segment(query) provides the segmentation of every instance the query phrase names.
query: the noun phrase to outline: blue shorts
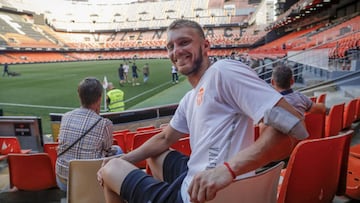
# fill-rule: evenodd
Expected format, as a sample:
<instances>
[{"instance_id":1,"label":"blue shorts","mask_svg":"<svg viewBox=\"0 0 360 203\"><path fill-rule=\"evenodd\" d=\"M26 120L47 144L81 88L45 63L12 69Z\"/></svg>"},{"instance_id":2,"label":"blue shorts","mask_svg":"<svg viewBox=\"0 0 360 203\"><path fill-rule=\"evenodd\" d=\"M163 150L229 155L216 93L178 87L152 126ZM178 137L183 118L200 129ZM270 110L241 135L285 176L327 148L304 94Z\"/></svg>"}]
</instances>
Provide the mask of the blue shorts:
<instances>
[{"instance_id":1,"label":"blue shorts","mask_svg":"<svg viewBox=\"0 0 360 203\"><path fill-rule=\"evenodd\" d=\"M124 181L120 190L120 194L124 200L128 202L139 203L146 203L150 202L155 203L182 203L181 192L180 193L182 182L186 175L188 170L187 165L188 157L176 151L171 151L166 157L164 161L163 168L163 172L164 182L158 180L147 174L143 170L137 169L132 171L125 177Z\"/></svg>"}]
</instances>

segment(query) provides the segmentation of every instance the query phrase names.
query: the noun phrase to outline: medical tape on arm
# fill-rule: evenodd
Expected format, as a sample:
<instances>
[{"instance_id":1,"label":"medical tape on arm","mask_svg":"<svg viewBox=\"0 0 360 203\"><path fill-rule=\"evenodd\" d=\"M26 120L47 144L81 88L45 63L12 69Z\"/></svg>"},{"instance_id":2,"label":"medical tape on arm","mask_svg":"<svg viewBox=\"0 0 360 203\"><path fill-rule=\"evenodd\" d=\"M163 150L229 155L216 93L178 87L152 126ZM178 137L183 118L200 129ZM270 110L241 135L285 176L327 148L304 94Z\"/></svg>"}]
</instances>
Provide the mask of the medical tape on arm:
<instances>
[{"instance_id":1,"label":"medical tape on arm","mask_svg":"<svg viewBox=\"0 0 360 203\"><path fill-rule=\"evenodd\" d=\"M307 131L300 119L281 107L277 106L276 106L271 109L267 110L264 115L264 124L271 126L283 133L288 134L294 137L299 140L303 140L309 136Z\"/></svg>"}]
</instances>

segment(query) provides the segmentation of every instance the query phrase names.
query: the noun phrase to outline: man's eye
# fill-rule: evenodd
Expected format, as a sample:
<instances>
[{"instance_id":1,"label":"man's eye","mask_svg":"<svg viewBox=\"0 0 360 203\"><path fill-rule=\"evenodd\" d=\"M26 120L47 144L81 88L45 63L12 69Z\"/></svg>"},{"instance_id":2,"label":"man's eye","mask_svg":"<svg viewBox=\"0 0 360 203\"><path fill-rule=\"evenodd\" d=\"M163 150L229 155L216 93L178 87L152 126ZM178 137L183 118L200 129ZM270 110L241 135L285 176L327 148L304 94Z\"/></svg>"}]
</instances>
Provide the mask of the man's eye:
<instances>
[{"instance_id":1,"label":"man's eye","mask_svg":"<svg viewBox=\"0 0 360 203\"><path fill-rule=\"evenodd\" d=\"M189 44L191 42L189 41L182 41L180 44L183 46Z\"/></svg>"},{"instance_id":2,"label":"man's eye","mask_svg":"<svg viewBox=\"0 0 360 203\"><path fill-rule=\"evenodd\" d=\"M174 45L173 47L173 45L169 45L165 48L167 48L167 50L173 50Z\"/></svg>"}]
</instances>

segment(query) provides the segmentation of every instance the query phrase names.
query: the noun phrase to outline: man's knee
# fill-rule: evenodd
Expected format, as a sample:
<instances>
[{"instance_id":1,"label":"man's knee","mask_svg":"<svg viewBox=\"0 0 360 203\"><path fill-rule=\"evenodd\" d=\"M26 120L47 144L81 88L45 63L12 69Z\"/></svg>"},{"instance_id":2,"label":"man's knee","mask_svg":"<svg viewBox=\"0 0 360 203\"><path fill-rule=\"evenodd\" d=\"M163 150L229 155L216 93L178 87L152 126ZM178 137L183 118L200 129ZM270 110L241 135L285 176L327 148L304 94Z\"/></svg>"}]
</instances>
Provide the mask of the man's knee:
<instances>
[{"instance_id":1,"label":"man's knee","mask_svg":"<svg viewBox=\"0 0 360 203\"><path fill-rule=\"evenodd\" d=\"M119 192L122 184L125 178L129 173L137 168L133 165L126 161L120 158L115 158L107 162L102 169L102 170L101 174L105 184L114 191Z\"/></svg>"},{"instance_id":2,"label":"man's knee","mask_svg":"<svg viewBox=\"0 0 360 203\"><path fill-rule=\"evenodd\" d=\"M167 155L169 154L170 150L168 150L164 152L157 156L151 157L146 160L153 176L154 177L160 180L163 180L163 167L164 161Z\"/></svg>"}]
</instances>

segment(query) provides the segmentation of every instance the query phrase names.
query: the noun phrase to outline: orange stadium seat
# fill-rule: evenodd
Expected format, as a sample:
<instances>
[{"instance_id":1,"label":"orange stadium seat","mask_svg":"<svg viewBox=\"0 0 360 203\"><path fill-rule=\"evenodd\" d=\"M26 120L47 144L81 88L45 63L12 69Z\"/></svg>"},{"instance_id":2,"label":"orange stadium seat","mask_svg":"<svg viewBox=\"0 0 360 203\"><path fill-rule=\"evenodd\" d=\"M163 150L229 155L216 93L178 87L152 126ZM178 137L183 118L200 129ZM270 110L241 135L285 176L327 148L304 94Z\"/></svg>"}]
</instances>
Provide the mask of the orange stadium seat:
<instances>
[{"instance_id":1,"label":"orange stadium seat","mask_svg":"<svg viewBox=\"0 0 360 203\"><path fill-rule=\"evenodd\" d=\"M346 129L350 128L352 124L355 120L356 114L356 106L358 101L357 99L353 99L347 103L344 108L343 119L343 124L342 129Z\"/></svg>"},{"instance_id":2,"label":"orange stadium seat","mask_svg":"<svg viewBox=\"0 0 360 203\"><path fill-rule=\"evenodd\" d=\"M141 131L152 130L156 128L155 126L151 125L147 126L138 127L136 130L137 131Z\"/></svg>"},{"instance_id":3,"label":"orange stadium seat","mask_svg":"<svg viewBox=\"0 0 360 203\"><path fill-rule=\"evenodd\" d=\"M316 103L321 103L325 104L326 100L326 93L323 93L319 95L316 100Z\"/></svg>"},{"instance_id":4,"label":"orange stadium seat","mask_svg":"<svg viewBox=\"0 0 360 203\"><path fill-rule=\"evenodd\" d=\"M128 132L125 133L125 138L124 136L126 151L124 152L128 153L127 152L131 151L131 147L133 143L133 139L135 135L138 132L132 131Z\"/></svg>"},{"instance_id":5,"label":"orange stadium seat","mask_svg":"<svg viewBox=\"0 0 360 203\"><path fill-rule=\"evenodd\" d=\"M357 99L356 110L355 121L356 121L360 120L360 97L358 98Z\"/></svg>"},{"instance_id":6,"label":"orange stadium seat","mask_svg":"<svg viewBox=\"0 0 360 203\"><path fill-rule=\"evenodd\" d=\"M8 158L8 162L10 182L10 186L11 188L15 187L20 190L35 191L53 188L57 187L54 170L49 155L45 153L37 153L35 154L9 154Z\"/></svg>"},{"instance_id":7,"label":"orange stadium seat","mask_svg":"<svg viewBox=\"0 0 360 203\"><path fill-rule=\"evenodd\" d=\"M48 154L51 160L51 162L55 173L55 168L57 157L57 152L59 143L57 142L47 142L49 143L44 143L43 150L44 148L44 152Z\"/></svg>"},{"instance_id":8,"label":"orange stadium seat","mask_svg":"<svg viewBox=\"0 0 360 203\"><path fill-rule=\"evenodd\" d=\"M348 165L347 181L346 194L349 197L356 200L360 200L360 150L360 144L357 144L352 146L351 145L350 149Z\"/></svg>"},{"instance_id":9,"label":"orange stadium seat","mask_svg":"<svg viewBox=\"0 0 360 203\"><path fill-rule=\"evenodd\" d=\"M310 98L309 96L310 100L312 100L313 102L317 102L317 97L315 96L311 96Z\"/></svg>"},{"instance_id":10,"label":"orange stadium seat","mask_svg":"<svg viewBox=\"0 0 360 203\"><path fill-rule=\"evenodd\" d=\"M142 131L135 134L132 141L130 143L130 151L131 151L139 147L149 139L153 136L161 132L161 129L154 129L156 130L152 130ZM146 166L146 162L145 160L135 164L137 167L141 168L145 168Z\"/></svg>"},{"instance_id":11,"label":"orange stadium seat","mask_svg":"<svg viewBox=\"0 0 360 203\"><path fill-rule=\"evenodd\" d=\"M114 134L113 137L114 140L116 140L116 144L121 148L123 152L126 152L127 146L126 148L126 143L125 138L126 134L122 133L118 134L120 133L116 134Z\"/></svg>"},{"instance_id":12,"label":"orange stadium seat","mask_svg":"<svg viewBox=\"0 0 360 203\"><path fill-rule=\"evenodd\" d=\"M296 146L291 155L286 169L282 173L283 178L279 188L278 203L302 203L306 202L327 203L332 202L336 194L341 194L345 191L346 175L346 168L348 160L347 158L351 139L353 132L350 130L345 133L330 137L302 141Z\"/></svg>"},{"instance_id":13,"label":"orange stadium seat","mask_svg":"<svg viewBox=\"0 0 360 203\"><path fill-rule=\"evenodd\" d=\"M129 129L124 129L120 130L117 130L113 131L113 135L118 134L122 134L127 132L131 132L130 131Z\"/></svg>"},{"instance_id":14,"label":"orange stadium seat","mask_svg":"<svg viewBox=\"0 0 360 203\"><path fill-rule=\"evenodd\" d=\"M324 137L325 125L325 120L326 116L325 113L305 113L305 122L306 128L309 134L309 137L306 139L315 139Z\"/></svg>"},{"instance_id":15,"label":"orange stadium seat","mask_svg":"<svg viewBox=\"0 0 360 203\"><path fill-rule=\"evenodd\" d=\"M138 147L137 145L134 149L134 137L137 135L150 135L152 136L162 131L162 129L158 128L152 130L138 131L130 132L126 133L125 138L126 144L125 144L127 148L127 152L131 151L132 150L137 148Z\"/></svg>"},{"instance_id":16,"label":"orange stadium seat","mask_svg":"<svg viewBox=\"0 0 360 203\"><path fill-rule=\"evenodd\" d=\"M0 136L0 155L0 160L7 158L8 154L13 153L26 154L31 152L31 149L21 149L21 147L19 141L17 137L13 136L7 137L9 136Z\"/></svg>"},{"instance_id":17,"label":"orange stadium seat","mask_svg":"<svg viewBox=\"0 0 360 203\"><path fill-rule=\"evenodd\" d=\"M333 136L338 134L343 128L343 115L345 103L341 103L339 104L335 104L331 107L329 112L327 116L326 115L325 128L325 137Z\"/></svg>"},{"instance_id":18,"label":"orange stadium seat","mask_svg":"<svg viewBox=\"0 0 360 203\"><path fill-rule=\"evenodd\" d=\"M185 155L190 156L191 152L190 142L190 138L189 137L185 137L178 140L178 141L171 146L171 148L176 150L184 154Z\"/></svg>"},{"instance_id":19,"label":"orange stadium seat","mask_svg":"<svg viewBox=\"0 0 360 203\"><path fill-rule=\"evenodd\" d=\"M360 157L356 157L351 155L349 156L348 165L347 181L346 188L346 195L354 200L360 200Z\"/></svg>"}]
</instances>

